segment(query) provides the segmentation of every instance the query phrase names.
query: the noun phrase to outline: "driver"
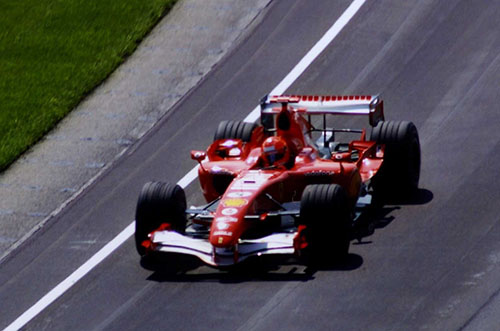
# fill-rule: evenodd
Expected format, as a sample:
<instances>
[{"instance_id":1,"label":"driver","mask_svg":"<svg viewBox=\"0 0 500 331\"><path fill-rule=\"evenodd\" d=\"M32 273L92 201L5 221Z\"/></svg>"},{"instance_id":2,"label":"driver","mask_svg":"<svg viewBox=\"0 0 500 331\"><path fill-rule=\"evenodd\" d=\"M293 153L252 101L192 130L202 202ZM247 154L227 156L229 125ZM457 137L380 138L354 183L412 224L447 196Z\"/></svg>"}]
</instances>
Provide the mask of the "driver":
<instances>
[{"instance_id":1,"label":"driver","mask_svg":"<svg viewBox=\"0 0 500 331\"><path fill-rule=\"evenodd\" d=\"M262 143L263 157L265 166L283 166L289 168L292 166L290 150L286 141L286 140L278 136L273 136L268 138Z\"/></svg>"}]
</instances>

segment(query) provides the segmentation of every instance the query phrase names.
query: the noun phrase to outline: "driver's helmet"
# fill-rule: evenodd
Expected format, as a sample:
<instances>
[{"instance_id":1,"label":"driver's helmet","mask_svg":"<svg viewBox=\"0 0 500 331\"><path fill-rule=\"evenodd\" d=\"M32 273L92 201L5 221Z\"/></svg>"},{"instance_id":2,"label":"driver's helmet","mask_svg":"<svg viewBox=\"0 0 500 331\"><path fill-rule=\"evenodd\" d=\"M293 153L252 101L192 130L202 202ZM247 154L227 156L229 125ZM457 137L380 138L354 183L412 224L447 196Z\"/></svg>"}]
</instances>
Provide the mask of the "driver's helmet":
<instances>
[{"instance_id":1,"label":"driver's helmet","mask_svg":"<svg viewBox=\"0 0 500 331\"><path fill-rule=\"evenodd\" d=\"M268 166L277 165L285 165L289 160L290 156L290 152L286 142L283 138L275 136L266 138L262 145L263 155L264 159Z\"/></svg>"}]
</instances>

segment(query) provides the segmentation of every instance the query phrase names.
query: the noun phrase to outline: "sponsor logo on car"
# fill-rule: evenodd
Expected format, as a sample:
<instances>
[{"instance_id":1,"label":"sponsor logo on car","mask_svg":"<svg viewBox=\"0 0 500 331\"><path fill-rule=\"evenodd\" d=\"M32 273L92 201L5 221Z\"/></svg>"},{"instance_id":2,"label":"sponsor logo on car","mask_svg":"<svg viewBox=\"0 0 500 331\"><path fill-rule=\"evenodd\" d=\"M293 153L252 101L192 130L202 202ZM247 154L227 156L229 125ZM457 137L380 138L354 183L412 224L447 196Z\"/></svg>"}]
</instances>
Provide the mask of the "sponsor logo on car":
<instances>
[{"instance_id":1,"label":"sponsor logo on car","mask_svg":"<svg viewBox=\"0 0 500 331\"><path fill-rule=\"evenodd\" d=\"M216 222L237 222L238 220L237 218L233 217L228 217L222 216L224 217L220 217L216 218Z\"/></svg>"},{"instance_id":2,"label":"sponsor logo on car","mask_svg":"<svg viewBox=\"0 0 500 331\"><path fill-rule=\"evenodd\" d=\"M221 213L226 216L230 216L234 215L238 213L238 209L234 208L226 208L222 210Z\"/></svg>"},{"instance_id":3,"label":"sponsor logo on car","mask_svg":"<svg viewBox=\"0 0 500 331\"><path fill-rule=\"evenodd\" d=\"M248 202L248 200L241 198L229 198L231 199L226 199L222 201L222 204L226 207L241 207L247 204Z\"/></svg>"},{"instance_id":4,"label":"sponsor logo on car","mask_svg":"<svg viewBox=\"0 0 500 331\"><path fill-rule=\"evenodd\" d=\"M218 222L217 221L216 226L219 230L226 230L229 226L229 224L224 222Z\"/></svg>"},{"instance_id":5,"label":"sponsor logo on car","mask_svg":"<svg viewBox=\"0 0 500 331\"><path fill-rule=\"evenodd\" d=\"M226 196L230 198L241 198L248 197L252 195L252 192L244 191L232 191L234 192L229 192Z\"/></svg>"},{"instance_id":6,"label":"sponsor logo on car","mask_svg":"<svg viewBox=\"0 0 500 331\"><path fill-rule=\"evenodd\" d=\"M247 176L243 178L235 179L231 185L231 189L234 190L251 191L259 189L263 183L270 179L274 174L264 174L257 171L253 172L249 171Z\"/></svg>"},{"instance_id":7,"label":"sponsor logo on car","mask_svg":"<svg viewBox=\"0 0 500 331\"><path fill-rule=\"evenodd\" d=\"M212 234L215 236L232 236L233 232L229 231L216 231Z\"/></svg>"}]
</instances>

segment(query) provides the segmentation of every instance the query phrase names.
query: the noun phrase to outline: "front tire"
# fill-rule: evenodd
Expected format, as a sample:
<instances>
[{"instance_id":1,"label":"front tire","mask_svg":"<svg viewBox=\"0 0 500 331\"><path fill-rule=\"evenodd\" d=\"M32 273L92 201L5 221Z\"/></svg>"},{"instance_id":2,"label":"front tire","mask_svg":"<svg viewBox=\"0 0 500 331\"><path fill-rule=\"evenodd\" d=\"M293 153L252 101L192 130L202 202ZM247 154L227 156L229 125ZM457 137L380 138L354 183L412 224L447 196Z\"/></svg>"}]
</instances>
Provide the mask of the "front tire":
<instances>
[{"instance_id":1,"label":"front tire","mask_svg":"<svg viewBox=\"0 0 500 331\"><path fill-rule=\"evenodd\" d=\"M186 226L186 219L185 215L186 205L186 199L184 191L179 185L174 185L169 183L155 182L148 182L143 187L139 196L136 209L135 236L136 247L139 255L144 256L147 250L142 244L148 238L148 234L158 228L165 223L170 224L172 230L183 233Z\"/></svg>"},{"instance_id":2,"label":"front tire","mask_svg":"<svg viewBox=\"0 0 500 331\"><path fill-rule=\"evenodd\" d=\"M302 196L300 208L300 219L299 224L307 226L305 235L308 245L305 252L299 252L303 255L310 261L318 261L325 258L327 262L331 257L336 258L344 258L348 253L350 243L352 219L351 218L351 210L345 190L340 185L334 184L320 184L318 185L308 185L305 189Z\"/></svg>"}]
</instances>

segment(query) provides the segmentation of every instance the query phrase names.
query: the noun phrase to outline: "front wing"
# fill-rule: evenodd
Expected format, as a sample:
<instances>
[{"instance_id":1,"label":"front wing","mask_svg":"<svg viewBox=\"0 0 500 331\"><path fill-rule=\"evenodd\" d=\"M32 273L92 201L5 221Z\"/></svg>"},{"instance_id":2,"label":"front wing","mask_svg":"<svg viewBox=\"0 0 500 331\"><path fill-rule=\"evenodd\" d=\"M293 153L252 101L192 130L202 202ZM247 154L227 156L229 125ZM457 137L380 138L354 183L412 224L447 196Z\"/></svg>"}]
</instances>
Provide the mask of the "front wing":
<instances>
[{"instance_id":1,"label":"front wing","mask_svg":"<svg viewBox=\"0 0 500 331\"><path fill-rule=\"evenodd\" d=\"M173 231L158 231L151 235L151 239L154 251L175 253L192 255L197 257L208 265L220 267L229 266L236 264L252 256L258 256L266 254L292 254L295 252L294 247L294 238L297 233L282 233L274 234L254 240L242 240L234 249L216 248L205 239L192 238Z\"/></svg>"}]
</instances>

